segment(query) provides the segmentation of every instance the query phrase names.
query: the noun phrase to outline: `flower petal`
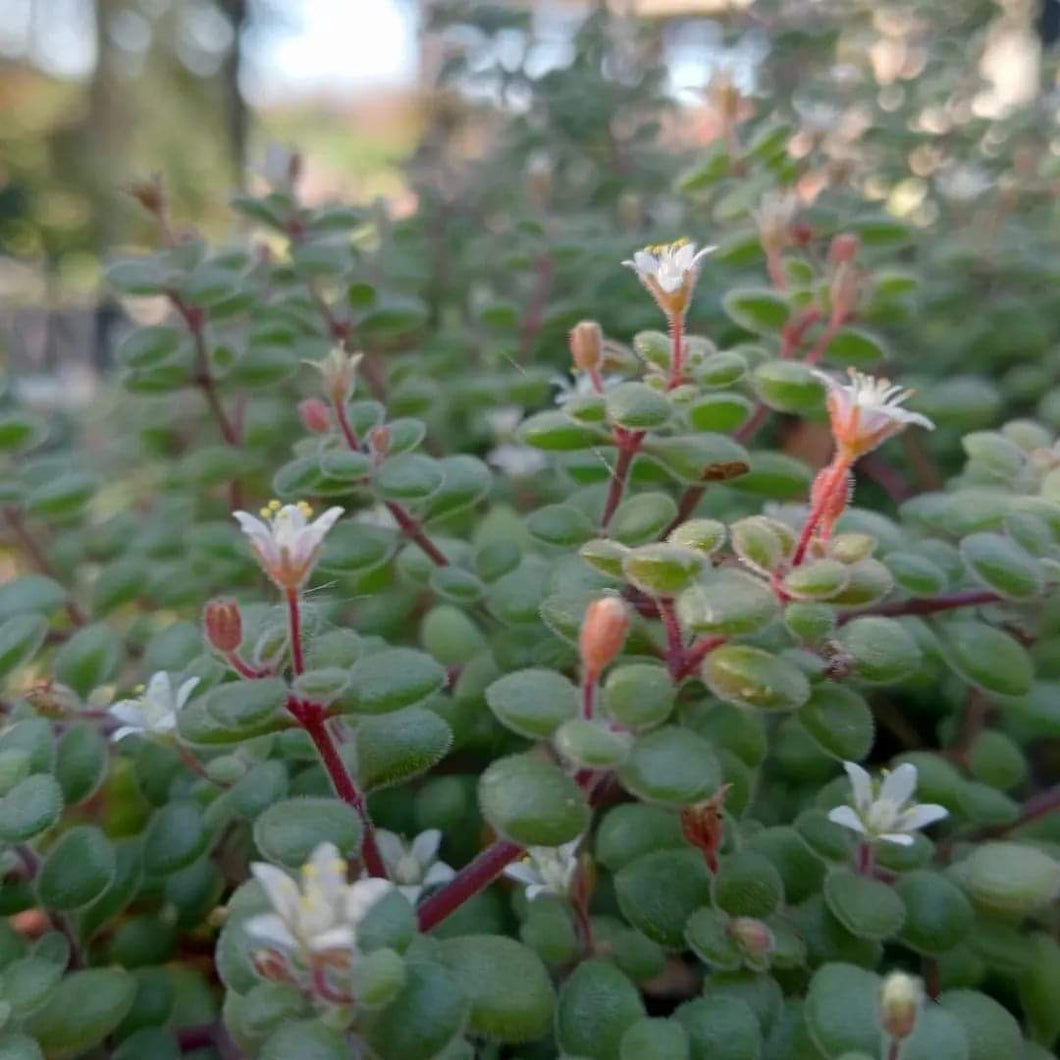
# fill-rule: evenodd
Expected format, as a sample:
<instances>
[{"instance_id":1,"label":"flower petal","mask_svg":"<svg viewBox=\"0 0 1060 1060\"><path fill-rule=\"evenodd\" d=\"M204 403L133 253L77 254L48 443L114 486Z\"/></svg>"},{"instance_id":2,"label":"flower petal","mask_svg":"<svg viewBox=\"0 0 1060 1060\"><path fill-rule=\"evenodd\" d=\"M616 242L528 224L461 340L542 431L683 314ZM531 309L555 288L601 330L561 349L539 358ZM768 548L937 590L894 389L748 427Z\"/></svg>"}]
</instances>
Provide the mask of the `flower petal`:
<instances>
[{"instance_id":1,"label":"flower petal","mask_svg":"<svg viewBox=\"0 0 1060 1060\"><path fill-rule=\"evenodd\" d=\"M269 901L280 916L289 921L294 921L297 917L300 898L300 892L294 880L282 870L268 863L256 862L251 864L251 872L262 887Z\"/></svg>"},{"instance_id":2,"label":"flower petal","mask_svg":"<svg viewBox=\"0 0 1060 1060\"><path fill-rule=\"evenodd\" d=\"M395 833L384 829L375 829L375 839L381 856L389 872L393 872L393 868L405 856L405 844L402 838Z\"/></svg>"},{"instance_id":3,"label":"flower petal","mask_svg":"<svg viewBox=\"0 0 1060 1060\"><path fill-rule=\"evenodd\" d=\"M898 826L904 830L910 831L924 828L948 816L948 810L943 806L936 804L921 804L913 806L899 816Z\"/></svg>"},{"instance_id":4,"label":"flower petal","mask_svg":"<svg viewBox=\"0 0 1060 1060\"><path fill-rule=\"evenodd\" d=\"M871 777L861 766L853 762L843 762L844 768L849 778L853 794L855 807L860 812L864 813L873 801L873 794Z\"/></svg>"},{"instance_id":5,"label":"flower petal","mask_svg":"<svg viewBox=\"0 0 1060 1060\"><path fill-rule=\"evenodd\" d=\"M903 846L911 846L914 842L913 836L903 833L886 833L877 837L881 840Z\"/></svg>"},{"instance_id":6,"label":"flower petal","mask_svg":"<svg viewBox=\"0 0 1060 1060\"><path fill-rule=\"evenodd\" d=\"M346 910L350 921L355 924L359 923L368 913L373 906L393 890L394 886L389 881L377 878L365 878L351 884L347 893Z\"/></svg>"},{"instance_id":7,"label":"flower petal","mask_svg":"<svg viewBox=\"0 0 1060 1060\"><path fill-rule=\"evenodd\" d=\"M181 684L176 694L175 707L177 711L181 710L185 705L200 682L200 677L191 677Z\"/></svg>"},{"instance_id":8,"label":"flower petal","mask_svg":"<svg viewBox=\"0 0 1060 1060\"><path fill-rule=\"evenodd\" d=\"M880 789L879 798L900 807L907 803L916 790L917 780L917 769L912 763L903 763L886 775Z\"/></svg>"},{"instance_id":9,"label":"flower petal","mask_svg":"<svg viewBox=\"0 0 1060 1060\"><path fill-rule=\"evenodd\" d=\"M243 923L243 929L250 936L260 942L288 950L298 949L298 944L283 918L275 913L265 913L247 918Z\"/></svg>"},{"instance_id":10,"label":"flower petal","mask_svg":"<svg viewBox=\"0 0 1060 1060\"><path fill-rule=\"evenodd\" d=\"M517 861L505 867L503 871L504 875L527 887L538 885L542 883L540 874L527 861Z\"/></svg>"},{"instance_id":11,"label":"flower petal","mask_svg":"<svg viewBox=\"0 0 1060 1060\"><path fill-rule=\"evenodd\" d=\"M844 805L832 809L828 814L828 819L835 824L848 828L861 834L866 834L865 826L853 808Z\"/></svg>"},{"instance_id":12,"label":"flower petal","mask_svg":"<svg viewBox=\"0 0 1060 1060\"><path fill-rule=\"evenodd\" d=\"M423 868L435 861L442 838L442 832L437 829L428 829L415 837L410 846L410 852Z\"/></svg>"},{"instance_id":13,"label":"flower petal","mask_svg":"<svg viewBox=\"0 0 1060 1060\"><path fill-rule=\"evenodd\" d=\"M423 886L427 887L445 883L455 877L456 873L454 869L446 863L435 860L425 874L423 880Z\"/></svg>"}]
</instances>

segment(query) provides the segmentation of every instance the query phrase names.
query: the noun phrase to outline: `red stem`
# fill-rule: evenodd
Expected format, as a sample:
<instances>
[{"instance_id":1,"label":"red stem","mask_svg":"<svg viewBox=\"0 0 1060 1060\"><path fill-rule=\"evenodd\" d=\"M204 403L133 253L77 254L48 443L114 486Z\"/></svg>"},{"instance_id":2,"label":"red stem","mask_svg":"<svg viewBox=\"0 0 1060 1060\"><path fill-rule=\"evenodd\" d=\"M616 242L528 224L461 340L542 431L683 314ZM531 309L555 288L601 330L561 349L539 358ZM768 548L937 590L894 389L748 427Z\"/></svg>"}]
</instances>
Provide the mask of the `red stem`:
<instances>
[{"instance_id":1,"label":"red stem","mask_svg":"<svg viewBox=\"0 0 1060 1060\"><path fill-rule=\"evenodd\" d=\"M751 414L736 431L733 436L736 441L742 444L751 440L758 432L768 419L769 407L758 401Z\"/></svg>"},{"instance_id":2,"label":"red stem","mask_svg":"<svg viewBox=\"0 0 1060 1060\"><path fill-rule=\"evenodd\" d=\"M667 666L675 680L685 665L685 653L683 637L672 598L660 598L658 602L659 611L667 636Z\"/></svg>"},{"instance_id":3,"label":"red stem","mask_svg":"<svg viewBox=\"0 0 1060 1060\"><path fill-rule=\"evenodd\" d=\"M844 322L844 318L840 315L833 315L815 344L803 360L804 364L814 365L822 358L830 342Z\"/></svg>"},{"instance_id":4,"label":"red stem","mask_svg":"<svg viewBox=\"0 0 1060 1060\"><path fill-rule=\"evenodd\" d=\"M693 675L705 657L716 648L725 643L727 638L723 636L716 636L712 637L705 637L695 643L685 651L682 665L674 676L677 681Z\"/></svg>"},{"instance_id":5,"label":"red stem","mask_svg":"<svg viewBox=\"0 0 1060 1060\"><path fill-rule=\"evenodd\" d=\"M407 537L414 541L435 565L442 567L449 565L449 561L441 551L429 538L417 520L399 503L392 501L384 501L385 505ZM348 419L343 403L337 399L332 401L333 406L340 429L349 448L354 451L362 451L362 447Z\"/></svg>"},{"instance_id":6,"label":"red stem","mask_svg":"<svg viewBox=\"0 0 1060 1060\"><path fill-rule=\"evenodd\" d=\"M225 658L234 671L242 677L246 679L258 679L269 675L268 671L250 666L237 652L233 651L225 654Z\"/></svg>"},{"instance_id":7,"label":"red stem","mask_svg":"<svg viewBox=\"0 0 1060 1060\"><path fill-rule=\"evenodd\" d=\"M858 875L872 877L874 873L875 863L874 849L870 842L863 841L859 843L856 854L856 871Z\"/></svg>"},{"instance_id":8,"label":"red stem","mask_svg":"<svg viewBox=\"0 0 1060 1060\"><path fill-rule=\"evenodd\" d=\"M594 715L594 711L596 684L596 675L587 673L583 680L582 687L582 717L586 719L592 719Z\"/></svg>"},{"instance_id":9,"label":"red stem","mask_svg":"<svg viewBox=\"0 0 1060 1060\"><path fill-rule=\"evenodd\" d=\"M1000 827L992 831L991 835L1003 835L1060 809L1060 784L1029 799L1025 805L1022 812L1017 820L1011 824Z\"/></svg>"},{"instance_id":10,"label":"red stem","mask_svg":"<svg viewBox=\"0 0 1060 1060\"><path fill-rule=\"evenodd\" d=\"M923 969L926 991L930 1001L937 1002L941 992L940 971L937 957L924 957L923 962Z\"/></svg>"},{"instance_id":11,"label":"red stem","mask_svg":"<svg viewBox=\"0 0 1060 1060\"><path fill-rule=\"evenodd\" d=\"M520 857L525 852L523 847L505 840L498 840L482 851L444 887L426 899L417 910L420 932L428 932L471 898L483 890L498 877L506 866Z\"/></svg>"},{"instance_id":12,"label":"red stem","mask_svg":"<svg viewBox=\"0 0 1060 1060\"><path fill-rule=\"evenodd\" d=\"M361 819L364 829L361 853L367 871L372 876L387 879L387 871L375 840L374 832L363 797L347 771L326 724L326 716L314 705L299 704L292 712L314 743L325 769L338 796L355 810Z\"/></svg>"},{"instance_id":13,"label":"red stem","mask_svg":"<svg viewBox=\"0 0 1060 1060\"><path fill-rule=\"evenodd\" d=\"M4 510L5 517L20 547L39 572L57 581L55 570L37 540L24 524L19 510L12 505ZM74 625L81 626L86 624L87 617L74 599L67 598L65 606L71 621Z\"/></svg>"},{"instance_id":14,"label":"red stem","mask_svg":"<svg viewBox=\"0 0 1060 1060\"><path fill-rule=\"evenodd\" d=\"M524 361L529 354L534 340L541 329L552 280L553 268L551 257L544 253L538 260L535 267L535 286L528 305L527 311L520 328L519 359Z\"/></svg>"},{"instance_id":15,"label":"red stem","mask_svg":"<svg viewBox=\"0 0 1060 1060\"><path fill-rule=\"evenodd\" d=\"M783 292L787 288L786 278L784 274L781 254L774 250L769 250L766 256L767 273L773 286L779 291Z\"/></svg>"},{"instance_id":16,"label":"red stem","mask_svg":"<svg viewBox=\"0 0 1060 1060\"><path fill-rule=\"evenodd\" d=\"M291 648L293 670L296 675L301 675L305 670L301 638L301 625L298 593L296 589L289 588L285 591L288 608L289 633Z\"/></svg>"},{"instance_id":17,"label":"red stem","mask_svg":"<svg viewBox=\"0 0 1060 1060\"><path fill-rule=\"evenodd\" d=\"M890 617L898 617L908 615L927 615L965 607L976 606L1000 602L1002 598L988 590L963 590L956 592L928 598L916 598L879 605L845 613L839 617L839 625L844 624L856 618L868 615Z\"/></svg>"},{"instance_id":18,"label":"red stem","mask_svg":"<svg viewBox=\"0 0 1060 1060\"><path fill-rule=\"evenodd\" d=\"M626 432L616 427L615 438L618 449L618 455L612 472L610 486L601 520L601 526L605 531L623 497L632 463L644 440L645 432Z\"/></svg>"}]
</instances>

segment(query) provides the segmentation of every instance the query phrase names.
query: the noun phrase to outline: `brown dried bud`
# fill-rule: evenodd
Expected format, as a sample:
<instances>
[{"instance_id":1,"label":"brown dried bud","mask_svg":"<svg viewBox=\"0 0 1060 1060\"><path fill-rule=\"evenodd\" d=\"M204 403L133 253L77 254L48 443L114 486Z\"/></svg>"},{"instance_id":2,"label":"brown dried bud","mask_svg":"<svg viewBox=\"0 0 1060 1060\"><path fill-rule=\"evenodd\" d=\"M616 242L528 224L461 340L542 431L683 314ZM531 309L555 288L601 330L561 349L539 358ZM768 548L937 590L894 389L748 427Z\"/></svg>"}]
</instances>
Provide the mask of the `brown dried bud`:
<instances>
[{"instance_id":1,"label":"brown dried bud","mask_svg":"<svg viewBox=\"0 0 1060 1060\"><path fill-rule=\"evenodd\" d=\"M888 974L882 985L880 992L880 1024L886 1034L893 1040L903 1040L913 1032L923 999L923 987L920 979L899 971Z\"/></svg>"},{"instance_id":2,"label":"brown dried bud","mask_svg":"<svg viewBox=\"0 0 1060 1060\"><path fill-rule=\"evenodd\" d=\"M161 175L155 174L149 179L133 182L128 188L129 193L135 198L146 211L156 216L164 212L165 206L165 199Z\"/></svg>"},{"instance_id":3,"label":"brown dried bud","mask_svg":"<svg viewBox=\"0 0 1060 1060\"><path fill-rule=\"evenodd\" d=\"M219 599L209 602L205 610L204 621L207 640L214 649L226 654L237 650L242 642L242 622L240 609L236 602L228 599Z\"/></svg>"},{"instance_id":4,"label":"brown dried bud","mask_svg":"<svg viewBox=\"0 0 1060 1060\"><path fill-rule=\"evenodd\" d=\"M729 923L729 931L738 944L749 957L758 958L764 957L772 952L774 944L773 934L767 924L755 918L749 917L736 917Z\"/></svg>"},{"instance_id":5,"label":"brown dried bud","mask_svg":"<svg viewBox=\"0 0 1060 1060\"><path fill-rule=\"evenodd\" d=\"M707 865L711 872L717 873L719 866L717 854L723 838L723 804L731 784L725 784L709 799L697 804L683 807L680 816L682 831L687 842L702 852Z\"/></svg>"},{"instance_id":6,"label":"brown dried bud","mask_svg":"<svg viewBox=\"0 0 1060 1060\"><path fill-rule=\"evenodd\" d=\"M318 434L325 434L329 432L331 427L329 408L323 400L318 398L310 398L299 403L298 412L303 425L310 432Z\"/></svg>"},{"instance_id":7,"label":"brown dried bud","mask_svg":"<svg viewBox=\"0 0 1060 1060\"><path fill-rule=\"evenodd\" d=\"M630 617L626 605L616 596L606 596L594 601L587 610L580 632L579 645L586 680L595 681L606 667L610 664L622 649L630 626Z\"/></svg>"},{"instance_id":8,"label":"brown dried bud","mask_svg":"<svg viewBox=\"0 0 1060 1060\"><path fill-rule=\"evenodd\" d=\"M599 324L594 321L581 321L570 331L570 347L573 361L576 367L587 372L597 371L601 364L603 349L603 335Z\"/></svg>"},{"instance_id":9,"label":"brown dried bud","mask_svg":"<svg viewBox=\"0 0 1060 1060\"><path fill-rule=\"evenodd\" d=\"M861 243L858 236L848 233L841 233L834 238L829 248L829 263L834 266L852 261L857 257Z\"/></svg>"}]
</instances>

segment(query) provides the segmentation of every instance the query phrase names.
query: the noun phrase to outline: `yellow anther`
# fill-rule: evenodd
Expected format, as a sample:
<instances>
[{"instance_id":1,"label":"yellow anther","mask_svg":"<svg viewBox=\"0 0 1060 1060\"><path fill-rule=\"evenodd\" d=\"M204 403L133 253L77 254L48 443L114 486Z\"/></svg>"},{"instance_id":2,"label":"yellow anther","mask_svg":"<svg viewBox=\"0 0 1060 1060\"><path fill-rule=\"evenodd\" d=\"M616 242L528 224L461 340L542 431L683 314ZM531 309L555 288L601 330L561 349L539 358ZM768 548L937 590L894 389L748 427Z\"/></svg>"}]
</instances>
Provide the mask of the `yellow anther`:
<instances>
[{"instance_id":1,"label":"yellow anther","mask_svg":"<svg viewBox=\"0 0 1060 1060\"><path fill-rule=\"evenodd\" d=\"M259 509L259 514L264 518L268 518L272 515L272 511L268 506L264 506Z\"/></svg>"},{"instance_id":2,"label":"yellow anther","mask_svg":"<svg viewBox=\"0 0 1060 1060\"><path fill-rule=\"evenodd\" d=\"M271 511L275 512L280 510L282 506L281 502L278 499L274 498L269 501L268 507Z\"/></svg>"},{"instance_id":3,"label":"yellow anther","mask_svg":"<svg viewBox=\"0 0 1060 1060\"><path fill-rule=\"evenodd\" d=\"M301 513L308 518L313 512L311 505L307 502L303 500L298 502L297 506Z\"/></svg>"},{"instance_id":4,"label":"yellow anther","mask_svg":"<svg viewBox=\"0 0 1060 1060\"><path fill-rule=\"evenodd\" d=\"M138 695L142 695L145 691L145 684L139 684L134 688L134 692Z\"/></svg>"}]
</instances>

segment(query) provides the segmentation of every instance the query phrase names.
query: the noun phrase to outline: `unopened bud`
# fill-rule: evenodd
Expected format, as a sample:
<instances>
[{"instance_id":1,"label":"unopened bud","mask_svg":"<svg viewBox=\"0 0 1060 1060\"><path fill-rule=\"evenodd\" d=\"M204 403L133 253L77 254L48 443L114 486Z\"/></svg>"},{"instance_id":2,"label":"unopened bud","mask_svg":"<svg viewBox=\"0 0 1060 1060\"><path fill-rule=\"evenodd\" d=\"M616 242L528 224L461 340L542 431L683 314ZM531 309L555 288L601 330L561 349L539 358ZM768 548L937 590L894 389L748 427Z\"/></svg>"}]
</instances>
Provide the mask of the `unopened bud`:
<instances>
[{"instance_id":1,"label":"unopened bud","mask_svg":"<svg viewBox=\"0 0 1060 1060\"><path fill-rule=\"evenodd\" d=\"M768 956L773 951L774 943L773 935L767 924L757 919L750 917L736 917L729 924L729 932L741 948L749 957L760 958Z\"/></svg>"},{"instance_id":2,"label":"unopened bud","mask_svg":"<svg viewBox=\"0 0 1060 1060\"><path fill-rule=\"evenodd\" d=\"M298 412L303 425L310 433L325 434L329 432L331 426L329 410L327 405L321 398L309 398L298 404Z\"/></svg>"},{"instance_id":3,"label":"unopened bud","mask_svg":"<svg viewBox=\"0 0 1060 1060\"><path fill-rule=\"evenodd\" d=\"M322 374L326 393L333 404L338 405L345 403L353 393L356 381L357 368L363 356L362 354L349 355L341 346L334 346L328 355L315 365Z\"/></svg>"},{"instance_id":4,"label":"unopened bud","mask_svg":"<svg viewBox=\"0 0 1060 1060\"><path fill-rule=\"evenodd\" d=\"M601 363L603 347L603 335L599 324L594 321L581 321L570 331L570 347L573 361L577 368L589 372L598 370Z\"/></svg>"},{"instance_id":5,"label":"unopened bud","mask_svg":"<svg viewBox=\"0 0 1060 1060\"><path fill-rule=\"evenodd\" d=\"M841 233L834 238L829 248L829 262L833 266L854 261L860 249L860 239L856 235L848 233Z\"/></svg>"},{"instance_id":6,"label":"unopened bud","mask_svg":"<svg viewBox=\"0 0 1060 1060\"><path fill-rule=\"evenodd\" d=\"M724 801L731 785L725 784L709 800L681 808L680 818L683 835L688 843L700 850L710 871L717 874L719 866L717 855L721 845L723 834L723 820L722 813Z\"/></svg>"},{"instance_id":7,"label":"unopened bud","mask_svg":"<svg viewBox=\"0 0 1060 1060\"><path fill-rule=\"evenodd\" d=\"M237 650L242 642L242 621L240 609L235 601L224 599L210 601L205 610L204 621L207 640L214 649L226 654Z\"/></svg>"},{"instance_id":8,"label":"unopened bud","mask_svg":"<svg viewBox=\"0 0 1060 1060\"><path fill-rule=\"evenodd\" d=\"M910 1036L914 1030L923 998L923 987L920 979L899 971L890 973L885 979L880 990L880 1022L884 1031L891 1039L900 1041Z\"/></svg>"},{"instance_id":9,"label":"unopened bud","mask_svg":"<svg viewBox=\"0 0 1060 1060\"><path fill-rule=\"evenodd\" d=\"M833 320L840 322L847 320L857 309L862 287L863 273L857 266L849 262L841 262L835 267L829 290Z\"/></svg>"},{"instance_id":10,"label":"unopened bud","mask_svg":"<svg viewBox=\"0 0 1060 1060\"><path fill-rule=\"evenodd\" d=\"M579 641L580 654L586 678L594 681L622 650L630 625L630 616L626 606L617 596L605 596L590 604L582 624Z\"/></svg>"},{"instance_id":11,"label":"unopened bud","mask_svg":"<svg viewBox=\"0 0 1060 1060\"><path fill-rule=\"evenodd\" d=\"M389 452L391 443L391 431L385 424L374 427L368 434L368 440L373 454L380 459L385 458Z\"/></svg>"}]
</instances>

